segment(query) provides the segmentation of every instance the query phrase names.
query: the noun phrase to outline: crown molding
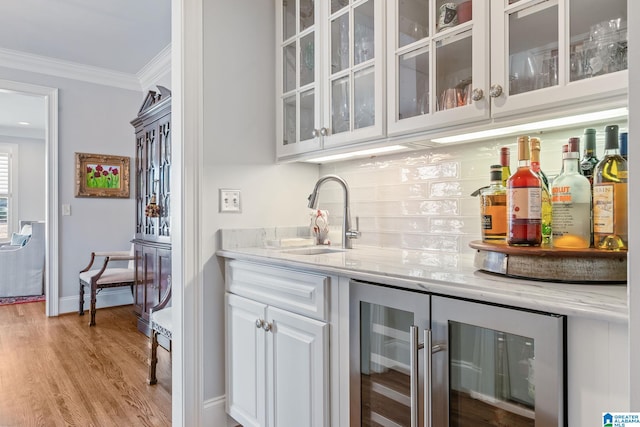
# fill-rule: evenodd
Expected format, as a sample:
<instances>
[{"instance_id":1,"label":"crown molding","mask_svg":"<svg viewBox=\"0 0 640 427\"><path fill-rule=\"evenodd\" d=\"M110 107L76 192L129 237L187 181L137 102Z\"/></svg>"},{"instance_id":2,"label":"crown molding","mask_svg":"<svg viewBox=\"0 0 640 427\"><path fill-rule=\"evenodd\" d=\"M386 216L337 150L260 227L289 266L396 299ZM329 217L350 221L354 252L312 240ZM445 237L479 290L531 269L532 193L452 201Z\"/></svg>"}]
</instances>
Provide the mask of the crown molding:
<instances>
[{"instance_id":1,"label":"crown molding","mask_svg":"<svg viewBox=\"0 0 640 427\"><path fill-rule=\"evenodd\" d=\"M153 86L165 76L171 72L171 42L163 49L139 71L136 75L143 90L144 90Z\"/></svg>"},{"instance_id":2,"label":"crown molding","mask_svg":"<svg viewBox=\"0 0 640 427\"><path fill-rule=\"evenodd\" d=\"M141 83L139 79L136 75L90 66L69 61L65 61L38 55L28 54L23 52L0 48L0 63L2 67L10 68L87 82L130 90L141 91ZM147 69L146 65L143 69Z\"/></svg>"}]
</instances>

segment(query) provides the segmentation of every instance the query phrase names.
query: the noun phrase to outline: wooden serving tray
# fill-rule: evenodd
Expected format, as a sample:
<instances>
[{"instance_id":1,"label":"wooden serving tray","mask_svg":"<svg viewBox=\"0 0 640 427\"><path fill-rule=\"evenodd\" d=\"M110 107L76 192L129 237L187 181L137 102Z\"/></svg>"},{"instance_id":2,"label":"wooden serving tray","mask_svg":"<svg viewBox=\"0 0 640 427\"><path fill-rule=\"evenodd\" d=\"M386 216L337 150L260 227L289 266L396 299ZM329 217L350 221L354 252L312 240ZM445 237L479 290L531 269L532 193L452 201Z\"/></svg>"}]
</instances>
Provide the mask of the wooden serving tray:
<instances>
[{"instance_id":1,"label":"wooden serving tray","mask_svg":"<svg viewBox=\"0 0 640 427\"><path fill-rule=\"evenodd\" d=\"M627 251L610 251L595 249L564 249L548 247L530 247L512 246L488 243L480 241L471 241L468 246L476 250L474 261L474 266L479 269L511 277L557 282L611 284L627 283Z\"/></svg>"}]
</instances>

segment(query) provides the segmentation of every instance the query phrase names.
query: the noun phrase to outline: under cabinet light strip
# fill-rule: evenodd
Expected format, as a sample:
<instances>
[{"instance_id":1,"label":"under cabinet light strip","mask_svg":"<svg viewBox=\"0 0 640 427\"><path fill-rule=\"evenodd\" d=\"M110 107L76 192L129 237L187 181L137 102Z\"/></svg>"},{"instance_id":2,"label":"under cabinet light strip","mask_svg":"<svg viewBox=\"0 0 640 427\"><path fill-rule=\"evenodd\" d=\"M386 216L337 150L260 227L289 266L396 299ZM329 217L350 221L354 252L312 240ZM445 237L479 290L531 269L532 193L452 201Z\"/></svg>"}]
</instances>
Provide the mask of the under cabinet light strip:
<instances>
[{"instance_id":1,"label":"under cabinet light strip","mask_svg":"<svg viewBox=\"0 0 640 427\"><path fill-rule=\"evenodd\" d=\"M525 132L536 131L553 128L563 127L580 124L617 118L622 118L628 115L628 108L618 108L604 111L577 115L546 120L511 126L445 137L432 139L431 141L442 144L484 139L518 133Z\"/></svg>"},{"instance_id":2,"label":"under cabinet light strip","mask_svg":"<svg viewBox=\"0 0 640 427\"><path fill-rule=\"evenodd\" d=\"M332 155L314 158L306 160L304 162L315 163L320 163L347 159L355 157L360 157L378 154L393 152L407 149L407 147L400 145L393 145L395 146L382 147L370 149Z\"/></svg>"}]
</instances>

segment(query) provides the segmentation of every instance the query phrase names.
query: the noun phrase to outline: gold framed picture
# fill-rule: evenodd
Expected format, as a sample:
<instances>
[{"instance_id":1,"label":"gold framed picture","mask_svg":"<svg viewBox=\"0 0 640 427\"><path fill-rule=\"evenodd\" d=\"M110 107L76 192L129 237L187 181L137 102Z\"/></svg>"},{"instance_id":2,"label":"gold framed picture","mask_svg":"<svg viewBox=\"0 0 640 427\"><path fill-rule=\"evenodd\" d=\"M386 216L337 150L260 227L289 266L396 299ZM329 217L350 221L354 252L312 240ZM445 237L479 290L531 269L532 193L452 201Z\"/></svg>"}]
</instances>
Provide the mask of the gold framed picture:
<instances>
[{"instance_id":1,"label":"gold framed picture","mask_svg":"<svg viewBox=\"0 0 640 427\"><path fill-rule=\"evenodd\" d=\"M129 198L130 192L129 176L130 166L130 157L107 155L80 153L75 153L76 167L76 197L97 197L120 198Z\"/></svg>"}]
</instances>

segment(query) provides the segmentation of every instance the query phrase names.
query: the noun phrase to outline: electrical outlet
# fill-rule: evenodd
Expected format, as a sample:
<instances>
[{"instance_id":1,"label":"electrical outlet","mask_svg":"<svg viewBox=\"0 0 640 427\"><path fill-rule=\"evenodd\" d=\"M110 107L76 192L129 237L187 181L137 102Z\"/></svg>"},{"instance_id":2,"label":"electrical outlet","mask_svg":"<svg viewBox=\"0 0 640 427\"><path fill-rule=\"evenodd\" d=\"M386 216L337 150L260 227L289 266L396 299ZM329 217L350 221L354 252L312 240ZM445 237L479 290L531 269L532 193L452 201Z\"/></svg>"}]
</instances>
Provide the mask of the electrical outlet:
<instances>
[{"instance_id":1,"label":"electrical outlet","mask_svg":"<svg viewBox=\"0 0 640 427\"><path fill-rule=\"evenodd\" d=\"M241 213L241 207L240 190L228 189L219 189L219 212L236 213Z\"/></svg>"}]
</instances>

